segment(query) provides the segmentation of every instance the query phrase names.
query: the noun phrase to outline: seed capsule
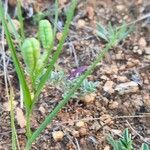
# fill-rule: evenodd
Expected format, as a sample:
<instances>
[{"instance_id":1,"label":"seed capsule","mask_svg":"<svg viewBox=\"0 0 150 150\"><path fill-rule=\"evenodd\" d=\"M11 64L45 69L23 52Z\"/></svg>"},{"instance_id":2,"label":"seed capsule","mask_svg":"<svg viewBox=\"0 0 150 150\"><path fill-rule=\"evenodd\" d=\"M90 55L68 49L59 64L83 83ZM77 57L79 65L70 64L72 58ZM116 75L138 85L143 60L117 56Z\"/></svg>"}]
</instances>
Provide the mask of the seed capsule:
<instances>
[{"instance_id":1,"label":"seed capsule","mask_svg":"<svg viewBox=\"0 0 150 150\"><path fill-rule=\"evenodd\" d=\"M39 37L41 42L44 49L48 49L51 48L51 47L53 43L53 33L51 25L49 21L47 20L41 20L39 23Z\"/></svg>"},{"instance_id":2,"label":"seed capsule","mask_svg":"<svg viewBox=\"0 0 150 150\"><path fill-rule=\"evenodd\" d=\"M38 40L34 38L27 38L24 42L21 49L22 51L23 58L29 72L30 73L31 73L35 70L37 62L40 56L40 44Z\"/></svg>"}]
</instances>

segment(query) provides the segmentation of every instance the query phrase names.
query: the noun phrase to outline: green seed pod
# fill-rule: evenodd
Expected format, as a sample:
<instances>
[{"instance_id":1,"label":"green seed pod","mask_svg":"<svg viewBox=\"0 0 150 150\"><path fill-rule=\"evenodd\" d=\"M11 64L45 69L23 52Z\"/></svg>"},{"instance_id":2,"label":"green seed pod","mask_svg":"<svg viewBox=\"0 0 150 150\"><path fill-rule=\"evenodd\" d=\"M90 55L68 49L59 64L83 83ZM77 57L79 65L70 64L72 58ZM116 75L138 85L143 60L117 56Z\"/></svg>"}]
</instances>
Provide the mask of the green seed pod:
<instances>
[{"instance_id":1,"label":"green seed pod","mask_svg":"<svg viewBox=\"0 0 150 150\"><path fill-rule=\"evenodd\" d=\"M34 69L35 70L37 62L40 56L40 44L38 40L34 38L29 38L25 39L25 40L21 48L24 61L26 65L29 72L29 73L33 73Z\"/></svg>"},{"instance_id":2,"label":"green seed pod","mask_svg":"<svg viewBox=\"0 0 150 150\"><path fill-rule=\"evenodd\" d=\"M47 20L41 20L39 23L39 37L41 42L44 49L48 49L52 47L51 46L53 45L53 39L54 41L53 36L53 32L50 22Z\"/></svg>"}]
</instances>

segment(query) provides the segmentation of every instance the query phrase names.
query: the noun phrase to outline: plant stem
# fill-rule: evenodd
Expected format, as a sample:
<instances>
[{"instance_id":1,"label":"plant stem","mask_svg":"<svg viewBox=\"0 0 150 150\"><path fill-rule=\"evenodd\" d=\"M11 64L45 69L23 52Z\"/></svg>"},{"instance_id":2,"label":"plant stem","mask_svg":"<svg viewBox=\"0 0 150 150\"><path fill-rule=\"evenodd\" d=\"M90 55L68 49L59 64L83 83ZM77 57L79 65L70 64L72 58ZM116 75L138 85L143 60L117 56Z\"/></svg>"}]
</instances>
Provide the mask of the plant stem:
<instances>
[{"instance_id":1,"label":"plant stem","mask_svg":"<svg viewBox=\"0 0 150 150\"><path fill-rule=\"evenodd\" d=\"M106 46L98 56L97 59L96 59L85 73L85 74L81 76L77 84L73 87L65 98L61 101L59 103L54 109L46 118L44 121L37 130L33 133L31 137L28 141L26 145L26 146L25 150L29 150L30 149L32 144L39 135L44 130L48 124L52 122L53 119L58 113L65 105L69 100L74 93L79 87L82 83L85 78L90 74L91 74L94 68L96 67L97 63L98 63L103 60L104 57L108 51L114 44L115 43L108 43Z\"/></svg>"},{"instance_id":2,"label":"plant stem","mask_svg":"<svg viewBox=\"0 0 150 150\"><path fill-rule=\"evenodd\" d=\"M30 114L29 110L26 110L26 135L28 139L30 138L32 134L31 130L30 119L31 114Z\"/></svg>"}]
</instances>

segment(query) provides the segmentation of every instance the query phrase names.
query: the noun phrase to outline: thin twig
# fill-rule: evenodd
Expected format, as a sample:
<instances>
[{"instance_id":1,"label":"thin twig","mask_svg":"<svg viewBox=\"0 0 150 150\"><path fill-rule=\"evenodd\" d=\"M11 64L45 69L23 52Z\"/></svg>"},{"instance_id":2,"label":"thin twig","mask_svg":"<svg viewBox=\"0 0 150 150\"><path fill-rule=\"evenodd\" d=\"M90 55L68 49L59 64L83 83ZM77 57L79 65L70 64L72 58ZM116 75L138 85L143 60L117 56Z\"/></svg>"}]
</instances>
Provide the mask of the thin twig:
<instances>
[{"instance_id":1,"label":"thin twig","mask_svg":"<svg viewBox=\"0 0 150 150\"><path fill-rule=\"evenodd\" d=\"M99 117L97 118L86 118L74 120L67 121L65 122L57 123L57 125L61 125L66 124L70 122L74 122L73 123L80 121L86 121L84 122L91 121L98 120L102 119ZM141 115L129 116L119 116L111 117L111 119L119 119L132 118L143 118L148 117L148 116L146 113L145 115ZM149 116L149 117L150 117L150 116Z\"/></svg>"},{"instance_id":2,"label":"thin twig","mask_svg":"<svg viewBox=\"0 0 150 150\"><path fill-rule=\"evenodd\" d=\"M139 136L142 141L148 144L150 144L150 143L143 138L143 136L142 136L132 127L130 123L126 120L127 123L131 129L135 134Z\"/></svg>"}]
</instances>

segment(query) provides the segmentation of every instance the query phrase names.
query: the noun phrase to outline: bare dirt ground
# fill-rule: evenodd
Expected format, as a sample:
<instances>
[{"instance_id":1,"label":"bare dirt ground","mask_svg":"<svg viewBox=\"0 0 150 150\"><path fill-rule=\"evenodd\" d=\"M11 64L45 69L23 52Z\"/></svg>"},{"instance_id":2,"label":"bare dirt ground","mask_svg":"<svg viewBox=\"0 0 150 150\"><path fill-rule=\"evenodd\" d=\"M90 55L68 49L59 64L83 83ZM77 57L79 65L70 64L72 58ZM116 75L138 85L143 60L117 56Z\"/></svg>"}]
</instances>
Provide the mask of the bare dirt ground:
<instances>
[{"instance_id":1,"label":"bare dirt ground","mask_svg":"<svg viewBox=\"0 0 150 150\"><path fill-rule=\"evenodd\" d=\"M150 17L146 19L141 19L140 18L150 12L150 2L145 0L86 0L80 0L78 3L68 38L65 43L63 51L57 65L67 73L69 73L71 69L81 66L88 66L95 58L105 44L106 43L95 34L96 27L96 23L100 22L107 27L109 21L110 23L120 26L124 19L128 23L139 20L136 24L133 32L115 48L110 50L108 54L102 62L98 64L92 75L88 79L92 81L99 81L99 87L97 88L96 95L93 102L89 104L82 101L80 96L76 99L71 99L67 105L58 115L37 140L33 145L32 149L39 150L109 150L111 148L106 139L106 136L110 133L116 137L119 137L124 129L128 127L132 135L136 150L140 147L143 142L150 144L150 36ZM0 150L7 150L11 149L11 141L10 112L6 110L7 99L6 94L3 74L2 51L0 54L0 85L0 113L1 117L0 122ZM44 119L47 114L55 107L62 98L62 94L60 90L47 84L41 95L36 108L35 108L32 120L32 130L34 131ZM12 64L11 58L9 54L7 43L5 47L7 55L7 67L15 92L16 110L19 105L19 91L18 80ZM60 5L61 7L59 19L60 28L57 34L57 38L58 40L61 33L61 25L63 26L65 20L64 13L69 4L69 0L60 0ZM52 7L53 2L42 1L38 0L34 6L34 11L43 11L47 9L46 7ZM34 35L36 29L36 25L33 25L33 17L25 20L27 35ZM19 139L22 149L24 149L25 135L25 129L20 127L20 126L16 120L16 126L18 133ZM62 131L64 135L60 141L55 141L52 135L53 131ZM51 16L45 17L52 22L54 18Z\"/></svg>"}]
</instances>

